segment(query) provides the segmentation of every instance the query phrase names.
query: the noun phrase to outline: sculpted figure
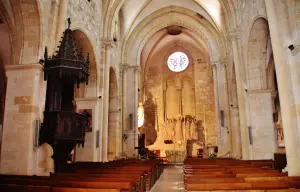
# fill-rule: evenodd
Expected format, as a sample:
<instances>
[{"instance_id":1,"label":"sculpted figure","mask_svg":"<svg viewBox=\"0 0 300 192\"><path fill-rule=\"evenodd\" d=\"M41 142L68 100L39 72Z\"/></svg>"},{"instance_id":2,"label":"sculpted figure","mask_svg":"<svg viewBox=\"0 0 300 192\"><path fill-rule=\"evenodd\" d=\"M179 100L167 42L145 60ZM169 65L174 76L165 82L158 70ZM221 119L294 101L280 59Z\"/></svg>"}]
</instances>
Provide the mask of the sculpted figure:
<instances>
[{"instance_id":1,"label":"sculpted figure","mask_svg":"<svg viewBox=\"0 0 300 192\"><path fill-rule=\"evenodd\" d=\"M173 119L171 119L170 122L169 130L170 138L169 140L173 140L174 142L175 132L175 120Z\"/></svg>"},{"instance_id":2,"label":"sculpted figure","mask_svg":"<svg viewBox=\"0 0 300 192\"><path fill-rule=\"evenodd\" d=\"M181 143L183 139L182 130L182 118L183 117L179 116L178 115L175 129L175 140L177 143Z\"/></svg>"},{"instance_id":3,"label":"sculpted figure","mask_svg":"<svg viewBox=\"0 0 300 192\"><path fill-rule=\"evenodd\" d=\"M197 120L195 119L191 119L190 122L191 120L190 131L191 139L198 139L198 134L195 122Z\"/></svg>"},{"instance_id":4,"label":"sculpted figure","mask_svg":"<svg viewBox=\"0 0 300 192\"><path fill-rule=\"evenodd\" d=\"M185 127L186 131L185 130L186 137L185 135L186 139L186 140L190 140L191 139L190 130L190 121L191 120L187 119Z\"/></svg>"}]
</instances>

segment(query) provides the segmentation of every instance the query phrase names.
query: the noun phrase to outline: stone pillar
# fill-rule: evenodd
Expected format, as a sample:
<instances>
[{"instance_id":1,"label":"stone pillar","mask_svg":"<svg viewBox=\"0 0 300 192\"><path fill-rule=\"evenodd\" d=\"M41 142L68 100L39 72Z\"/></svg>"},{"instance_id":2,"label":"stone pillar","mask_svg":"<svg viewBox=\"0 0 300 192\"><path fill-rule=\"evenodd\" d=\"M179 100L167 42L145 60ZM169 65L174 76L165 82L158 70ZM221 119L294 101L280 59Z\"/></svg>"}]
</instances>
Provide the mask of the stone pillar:
<instances>
[{"instance_id":1,"label":"stone pillar","mask_svg":"<svg viewBox=\"0 0 300 192\"><path fill-rule=\"evenodd\" d=\"M126 131L127 127L126 122L127 124L126 117L126 105L127 91L126 87L127 77L126 79L127 75L128 65L126 64L121 64L120 67L120 77L122 85L122 91L121 98L122 104L121 102L122 109L121 118L120 118L122 122L121 126L122 128L122 134L121 132L122 138L122 156L126 154L126 150L127 150L126 146L126 142L127 141L123 140L123 135L126 134L127 134Z\"/></svg>"},{"instance_id":2,"label":"stone pillar","mask_svg":"<svg viewBox=\"0 0 300 192\"><path fill-rule=\"evenodd\" d=\"M230 33L229 38L229 39L232 43L233 54L234 60L234 64L236 76L237 90L238 100L239 110L240 130L241 134L242 154L242 159L247 160L249 159L249 145L250 145L249 141L249 137L245 110L246 109L245 104L245 92L242 84L243 80L241 68L241 61L238 49L238 32L234 31Z\"/></svg>"},{"instance_id":3,"label":"stone pillar","mask_svg":"<svg viewBox=\"0 0 300 192\"><path fill-rule=\"evenodd\" d=\"M76 161L89 161L94 162L98 161L97 156L98 158L98 152L99 152L96 147L96 135L98 128L98 123L99 119L96 117L99 117L99 106L100 102L98 98L99 97L92 97L90 98L79 98L75 99L77 110L76 108L77 112L80 112L80 110L89 109L93 110L92 111L92 132L86 132L85 139L85 144L83 149L81 146L76 148ZM101 132L100 131L100 137L98 138L102 138Z\"/></svg>"},{"instance_id":4,"label":"stone pillar","mask_svg":"<svg viewBox=\"0 0 300 192\"><path fill-rule=\"evenodd\" d=\"M43 73L41 64L29 64L27 65L16 65L6 66L7 83L6 102L4 117L4 122L1 155L0 174L32 175L36 173L37 152L34 148L33 144L34 140L35 130L34 123L36 118L39 118L40 98L40 86L43 79L42 77Z\"/></svg>"},{"instance_id":5,"label":"stone pillar","mask_svg":"<svg viewBox=\"0 0 300 192\"><path fill-rule=\"evenodd\" d=\"M166 101L166 98L167 84L166 82L163 82L163 121L165 122L167 118Z\"/></svg>"},{"instance_id":6,"label":"stone pillar","mask_svg":"<svg viewBox=\"0 0 300 192\"><path fill-rule=\"evenodd\" d=\"M213 66L214 85L215 89L215 97L216 107L217 119L218 141L218 145L219 151L218 155L223 156L227 155L226 156L230 155L231 151L231 133L229 130L230 124L228 100L227 81L226 64L226 60L221 60L223 61L213 61L211 62ZM222 127L221 120L222 122L221 115L221 109L224 113L224 117L223 117L224 124Z\"/></svg>"},{"instance_id":7,"label":"stone pillar","mask_svg":"<svg viewBox=\"0 0 300 192\"><path fill-rule=\"evenodd\" d=\"M297 126L294 121L293 116L295 113L295 109L289 106L293 105L290 93L289 74L288 66L286 64L284 55L284 51L281 40L280 29L278 24L275 2L271 0L265 0L266 7L269 24L271 38L276 71L280 102L281 106L283 125L284 134L285 138L285 143L287 162L287 169L290 176L300 176L300 159L298 150L299 146L299 136L297 130Z\"/></svg>"},{"instance_id":8,"label":"stone pillar","mask_svg":"<svg viewBox=\"0 0 300 192\"><path fill-rule=\"evenodd\" d=\"M214 99L215 104L216 120L216 127L218 139L218 148L221 152L222 150L221 133L220 117L219 104L219 99L218 99L220 95L219 94L218 89L218 85L217 68L217 64L215 63L212 64L213 71L214 87L214 91L215 101Z\"/></svg>"},{"instance_id":9,"label":"stone pillar","mask_svg":"<svg viewBox=\"0 0 300 192\"><path fill-rule=\"evenodd\" d=\"M228 61L225 59L220 62L221 66L221 70L223 74L224 73L223 79L224 83L224 96L223 94L224 100L224 107L223 109L225 114L224 119L225 117L225 125L224 130L227 136L227 148L225 151L226 155L229 156L227 155L231 156L232 152L232 137L231 122L230 115L229 100L228 85L227 66Z\"/></svg>"},{"instance_id":10,"label":"stone pillar","mask_svg":"<svg viewBox=\"0 0 300 192\"><path fill-rule=\"evenodd\" d=\"M241 143L240 126L239 112L239 108L238 106L232 105L230 109L231 123L232 141L232 158L239 159L243 158L242 157L241 150Z\"/></svg>"},{"instance_id":11,"label":"stone pillar","mask_svg":"<svg viewBox=\"0 0 300 192\"><path fill-rule=\"evenodd\" d=\"M107 161L108 149L108 124L109 96L109 84L110 64L110 48L112 48L112 41L107 39L102 39L101 42L101 46L102 44L101 50L102 66L104 66L104 77L103 102L103 111L102 115L103 120L102 127L102 161Z\"/></svg>"},{"instance_id":12,"label":"stone pillar","mask_svg":"<svg viewBox=\"0 0 300 192\"><path fill-rule=\"evenodd\" d=\"M178 96L178 103L179 109L178 110L180 115L185 115L181 113L183 113L182 110L182 86L177 86L176 88Z\"/></svg>"},{"instance_id":13,"label":"stone pillar","mask_svg":"<svg viewBox=\"0 0 300 192\"><path fill-rule=\"evenodd\" d=\"M252 128L251 130L253 143L252 146L253 159L273 159L274 154L276 151L276 143L274 125L272 111L273 113L272 107L271 90L248 90L248 97L250 113L250 119Z\"/></svg>"},{"instance_id":14,"label":"stone pillar","mask_svg":"<svg viewBox=\"0 0 300 192\"><path fill-rule=\"evenodd\" d=\"M123 74L126 76L123 83L124 87L123 92L124 97L123 98L125 109L123 112L124 127L126 131L124 132L127 134L128 138L126 141L126 155L130 157L137 155L136 152L135 148L138 144L138 80L139 66L136 66L126 65L127 69L125 73Z\"/></svg>"},{"instance_id":15,"label":"stone pillar","mask_svg":"<svg viewBox=\"0 0 300 192\"><path fill-rule=\"evenodd\" d=\"M121 147L122 135L121 137L122 131L120 130L119 123L119 116L120 112L118 109L112 110L110 108L109 113L109 119L108 142L109 142L108 149L108 159L109 161L117 159L121 156Z\"/></svg>"}]
</instances>

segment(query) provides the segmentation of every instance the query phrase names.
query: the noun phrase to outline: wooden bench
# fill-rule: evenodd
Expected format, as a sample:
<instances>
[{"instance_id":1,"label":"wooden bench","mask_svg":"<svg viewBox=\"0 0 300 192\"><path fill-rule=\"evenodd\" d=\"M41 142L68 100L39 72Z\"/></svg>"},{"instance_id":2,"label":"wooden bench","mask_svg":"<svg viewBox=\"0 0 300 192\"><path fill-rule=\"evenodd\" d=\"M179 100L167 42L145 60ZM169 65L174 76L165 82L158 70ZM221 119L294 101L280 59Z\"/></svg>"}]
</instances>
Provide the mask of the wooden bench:
<instances>
[{"instance_id":1,"label":"wooden bench","mask_svg":"<svg viewBox=\"0 0 300 192\"><path fill-rule=\"evenodd\" d=\"M275 192L292 191L300 191L299 189L289 189L292 188L300 188L300 177L288 177L286 173L282 173L275 169L274 160L254 160L248 161L224 159L220 160L216 159L191 159L189 158L184 161L184 186L187 191L229 191L227 190L234 191L271 191Z\"/></svg>"},{"instance_id":2,"label":"wooden bench","mask_svg":"<svg viewBox=\"0 0 300 192\"><path fill-rule=\"evenodd\" d=\"M163 169L160 161L154 160L138 161L140 160L122 160L106 163L80 163L74 166L72 169L75 173L61 174L53 174L49 177L28 176L10 175L0 175L0 191L15 191L21 192L25 191L36 192L48 191L63 192L75 191L76 192L120 192L128 191L129 192L143 192L150 189L161 174ZM149 188L146 190L146 180L148 176L149 182Z\"/></svg>"}]
</instances>

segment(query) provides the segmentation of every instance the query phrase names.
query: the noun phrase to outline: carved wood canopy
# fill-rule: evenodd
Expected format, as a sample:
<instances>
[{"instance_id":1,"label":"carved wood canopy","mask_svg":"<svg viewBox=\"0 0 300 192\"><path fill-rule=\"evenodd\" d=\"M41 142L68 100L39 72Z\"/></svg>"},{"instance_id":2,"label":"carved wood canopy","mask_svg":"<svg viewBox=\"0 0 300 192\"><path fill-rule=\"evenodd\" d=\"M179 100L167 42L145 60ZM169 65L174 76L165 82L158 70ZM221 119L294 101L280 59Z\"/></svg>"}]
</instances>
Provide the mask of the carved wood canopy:
<instances>
[{"instance_id":1,"label":"carved wood canopy","mask_svg":"<svg viewBox=\"0 0 300 192\"><path fill-rule=\"evenodd\" d=\"M51 76L63 81L73 83L77 83L77 87L79 87L80 83L85 81L88 85L89 57L89 53L86 59L84 58L83 53L83 49L80 50L79 54L77 53L75 39L70 28L71 21L68 18L69 26L65 31L61 41L60 42L59 50L52 57L48 57L47 47L45 48L44 59L45 57L44 74L44 79L47 80Z\"/></svg>"}]
</instances>

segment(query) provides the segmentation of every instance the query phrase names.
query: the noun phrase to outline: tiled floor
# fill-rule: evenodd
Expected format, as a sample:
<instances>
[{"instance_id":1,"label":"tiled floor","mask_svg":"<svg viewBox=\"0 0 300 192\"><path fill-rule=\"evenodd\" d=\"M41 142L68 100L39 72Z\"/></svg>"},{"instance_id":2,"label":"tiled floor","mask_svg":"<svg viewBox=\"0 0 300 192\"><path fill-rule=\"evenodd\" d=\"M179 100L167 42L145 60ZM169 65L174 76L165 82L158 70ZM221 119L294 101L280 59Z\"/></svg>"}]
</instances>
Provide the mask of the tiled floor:
<instances>
[{"instance_id":1,"label":"tiled floor","mask_svg":"<svg viewBox=\"0 0 300 192\"><path fill-rule=\"evenodd\" d=\"M150 192L182 192L184 191L183 184L183 169L182 165L175 165L173 166L166 166L160 178L155 184L151 190Z\"/></svg>"}]
</instances>

